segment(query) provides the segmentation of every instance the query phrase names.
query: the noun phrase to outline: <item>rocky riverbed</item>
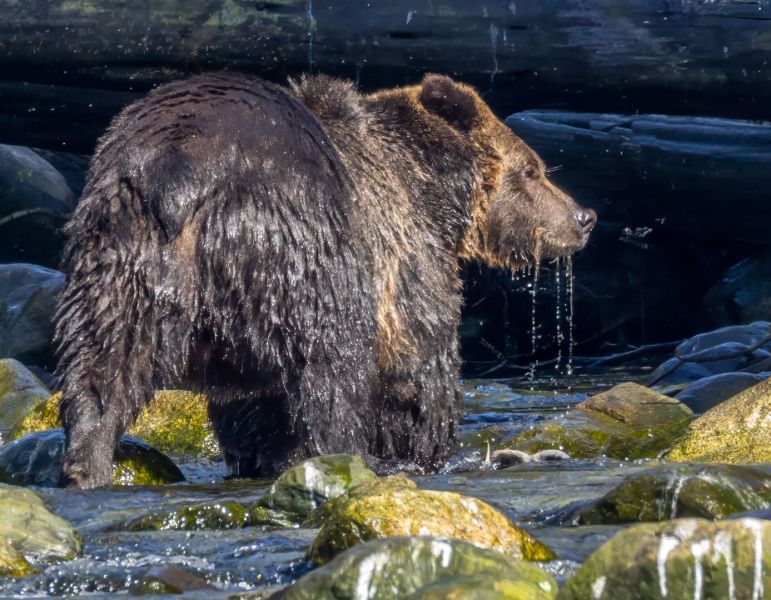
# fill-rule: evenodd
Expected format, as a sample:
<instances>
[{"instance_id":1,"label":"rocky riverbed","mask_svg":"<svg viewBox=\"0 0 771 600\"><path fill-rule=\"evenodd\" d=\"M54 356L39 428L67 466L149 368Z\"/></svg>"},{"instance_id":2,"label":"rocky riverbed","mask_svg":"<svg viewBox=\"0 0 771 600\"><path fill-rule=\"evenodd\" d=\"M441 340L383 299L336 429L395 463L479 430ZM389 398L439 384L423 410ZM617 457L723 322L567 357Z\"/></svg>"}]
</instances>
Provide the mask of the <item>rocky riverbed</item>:
<instances>
[{"instance_id":1,"label":"rocky riverbed","mask_svg":"<svg viewBox=\"0 0 771 600\"><path fill-rule=\"evenodd\" d=\"M206 439L206 423L194 424L153 440L179 466L179 474L164 472L144 480L161 451L145 446L112 488L94 491L59 490L51 479L31 488L2 484L0 492L11 517L0 526L7 542L0 555L0 596L39 597L90 593L96 599L117 592L138 595L184 594L201 598L306 598L554 598L560 585L560 598L620 598L632 588L643 597L751 598L771 588L771 525L771 384L764 382L740 392L700 416L673 397L688 387L666 363L653 377L670 368L666 383L655 391L640 384L651 380L651 369L621 369L563 378L557 387L549 377L532 380L465 380L466 414L456 451L445 472L433 475L376 477L357 458L341 456L312 460L284 474L278 481L228 480L223 465L202 440ZM2 422L5 444L0 447L0 479L12 484L31 471L44 472L60 458L61 438L46 428L56 425L53 399L42 398L45 385L19 364L5 360L0 401L16 406L16 423ZM700 458L698 438L715 419L721 422L708 437L727 436L721 446L730 455L730 441L753 436L756 454ZM198 397L163 393L155 400L167 423L182 423ZM673 446L681 453L678 463L667 458ZM649 422L640 438L639 414Z\"/></svg>"}]
</instances>

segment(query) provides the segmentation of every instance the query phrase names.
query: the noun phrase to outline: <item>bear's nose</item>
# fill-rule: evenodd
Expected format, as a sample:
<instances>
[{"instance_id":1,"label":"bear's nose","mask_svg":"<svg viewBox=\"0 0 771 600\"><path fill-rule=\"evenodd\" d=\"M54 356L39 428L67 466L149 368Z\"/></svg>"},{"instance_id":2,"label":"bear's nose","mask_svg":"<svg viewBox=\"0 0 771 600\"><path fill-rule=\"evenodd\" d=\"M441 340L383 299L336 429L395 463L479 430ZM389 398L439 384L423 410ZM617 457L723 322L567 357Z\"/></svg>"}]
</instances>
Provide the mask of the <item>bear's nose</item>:
<instances>
[{"instance_id":1,"label":"bear's nose","mask_svg":"<svg viewBox=\"0 0 771 600\"><path fill-rule=\"evenodd\" d=\"M590 209L580 209L575 212L575 217L585 234L590 233L596 224L597 220L597 216L595 211Z\"/></svg>"}]
</instances>

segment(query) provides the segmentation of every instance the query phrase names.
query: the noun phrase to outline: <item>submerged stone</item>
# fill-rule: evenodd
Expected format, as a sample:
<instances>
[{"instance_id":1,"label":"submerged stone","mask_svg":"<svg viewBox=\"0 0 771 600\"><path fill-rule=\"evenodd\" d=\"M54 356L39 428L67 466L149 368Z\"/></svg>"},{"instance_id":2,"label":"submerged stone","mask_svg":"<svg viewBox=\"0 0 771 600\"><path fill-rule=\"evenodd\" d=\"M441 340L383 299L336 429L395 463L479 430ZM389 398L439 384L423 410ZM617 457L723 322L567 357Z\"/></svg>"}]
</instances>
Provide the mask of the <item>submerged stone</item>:
<instances>
[{"instance_id":1,"label":"submerged stone","mask_svg":"<svg viewBox=\"0 0 771 600\"><path fill-rule=\"evenodd\" d=\"M63 430L58 429L28 434L0 448L0 481L17 485L33 485L53 487L60 485L61 471L65 442ZM115 470L114 485L159 485L184 481L184 477L179 469L170 459L141 440L128 436L122 436L116 449L114 462Z\"/></svg>"},{"instance_id":2,"label":"submerged stone","mask_svg":"<svg viewBox=\"0 0 771 600\"><path fill-rule=\"evenodd\" d=\"M535 560L550 560L556 557L555 553L524 531L516 527L503 515L481 500L449 492L418 489L413 482L402 476L393 476L352 488L347 494L329 502L311 515L305 525L322 527L307 554L313 563L323 564L338 554L357 544L375 539L399 536L433 536L464 540L475 545L496 550L518 559Z\"/></svg>"},{"instance_id":3,"label":"submerged stone","mask_svg":"<svg viewBox=\"0 0 771 600\"><path fill-rule=\"evenodd\" d=\"M19 424L32 407L44 401L50 396L50 392L41 381L19 362L13 359L1 359L0 364L0 436L4 430L10 430Z\"/></svg>"},{"instance_id":4,"label":"submerged stone","mask_svg":"<svg viewBox=\"0 0 771 600\"><path fill-rule=\"evenodd\" d=\"M679 465L665 464L631 476L601 498L577 509L566 519L577 525L612 524L645 521L660 521L683 517L698 517L714 519L724 518L735 513L771 507L771 475L759 470L731 465Z\"/></svg>"},{"instance_id":5,"label":"submerged stone","mask_svg":"<svg viewBox=\"0 0 771 600\"><path fill-rule=\"evenodd\" d=\"M751 598L760 600L771 586L771 523L754 519L728 520L715 522L699 519L677 519L661 523L641 524L621 531L592 554L558 594L558 600L617 600L623 598L633 598L637 600L702 598L707 599Z\"/></svg>"},{"instance_id":6,"label":"submerged stone","mask_svg":"<svg viewBox=\"0 0 771 600\"><path fill-rule=\"evenodd\" d=\"M379 480L377 475L368 468L361 458L351 455L342 454L315 457L308 459L282 473L256 506L283 512L292 517L298 523L304 520L312 511L331 499L339 497L351 488L362 483Z\"/></svg>"},{"instance_id":7,"label":"submerged stone","mask_svg":"<svg viewBox=\"0 0 771 600\"><path fill-rule=\"evenodd\" d=\"M496 580L540 591L540 595L529 596L534 600L550 600L558 589L553 578L535 565L459 540L430 537L390 537L359 545L337 556L334 560L304 576L280 595L283 600L304 600L311 597L320 600L400 600L406 598L432 598L432 591L426 587L444 581L457 587L463 585L462 577L473 576L486 579L489 588ZM518 596L485 596L495 598L518 598ZM418 595L422 588L429 596Z\"/></svg>"},{"instance_id":8,"label":"submerged stone","mask_svg":"<svg viewBox=\"0 0 771 600\"><path fill-rule=\"evenodd\" d=\"M121 528L132 531L161 530L220 530L241 528L253 525L267 525L288 528L297 526L296 521L285 513L260 506L251 506L235 501L201 503L172 510L151 512L129 521Z\"/></svg>"},{"instance_id":9,"label":"submerged stone","mask_svg":"<svg viewBox=\"0 0 771 600\"><path fill-rule=\"evenodd\" d=\"M197 591L218 591L215 587L209 584L204 577L176 565L175 564L153 566L140 576L138 580L129 587L129 594L140 596L149 595L180 594Z\"/></svg>"},{"instance_id":10,"label":"submerged stone","mask_svg":"<svg viewBox=\"0 0 771 600\"><path fill-rule=\"evenodd\" d=\"M557 449L567 453L572 458L592 458L602 455L618 459L635 459L656 457L669 449L674 440L683 432L693 417L692 410L676 400L634 383L623 383L588 399L557 417L543 421L514 437L508 445L512 449L532 454L539 451Z\"/></svg>"},{"instance_id":11,"label":"submerged stone","mask_svg":"<svg viewBox=\"0 0 771 600\"><path fill-rule=\"evenodd\" d=\"M176 455L199 456L212 458L220 455L220 450L212 429L208 416L207 401L204 395L191 392L174 390L158 391L153 400L142 411L133 426L128 430L129 434L139 438L161 451ZM61 427L59 408L62 393L57 393L31 407L21 421L11 432L10 439L15 439L28 433Z\"/></svg>"},{"instance_id":12,"label":"submerged stone","mask_svg":"<svg viewBox=\"0 0 771 600\"><path fill-rule=\"evenodd\" d=\"M674 461L689 461L746 464L771 462L771 378L745 390L711 409L690 424L680 439L677 440L667 458Z\"/></svg>"},{"instance_id":13,"label":"submerged stone","mask_svg":"<svg viewBox=\"0 0 771 600\"><path fill-rule=\"evenodd\" d=\"M0 509L2 513L0 520L0 576L24 576L36 571L34 565L73 559L81 552L82 546L79 534L68 522L48 511L38 496L29 490L0 483Z\"/></svg>"}]
</instances>

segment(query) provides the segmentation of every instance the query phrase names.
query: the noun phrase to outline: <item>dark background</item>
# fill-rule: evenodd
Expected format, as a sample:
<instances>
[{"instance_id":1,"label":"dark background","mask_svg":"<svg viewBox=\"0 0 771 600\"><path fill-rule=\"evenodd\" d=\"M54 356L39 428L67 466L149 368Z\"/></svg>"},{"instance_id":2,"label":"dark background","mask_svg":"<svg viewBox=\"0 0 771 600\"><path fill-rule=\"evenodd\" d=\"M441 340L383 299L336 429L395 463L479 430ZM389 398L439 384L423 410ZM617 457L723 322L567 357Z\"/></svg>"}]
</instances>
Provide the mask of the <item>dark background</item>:
<instances>
[{"instance_id":1,"label":"dark background","mask_svg":"<svg viewBox=\"0 0 771 600\"><path fill-rule=\"evenodd\" d=\"M603 355L681 338L716 326L770 317L771 141L771 1L683 0L352 1L138 0L0 0L0 143L34 147L63 173L77 198L88 156L110 119L121 107L159 83L205 70L241 70L280 82L299 72L324 72L352 79L365 91L417 82L426 71L446 73L476 86L500 117L533 110L510 120L511 126L555 168L553 179L583 204L596 209L601 220L588 249L575 258L575 354ZM530 363L532 306L525 279L467 264L467 301L462 339L468 374L511 372L513 363ZM25 262L56 266L64 209L0 224L0 262ZM541 273L536 306L539 358L545 360L568 348L556 335L556 289L553 265L546 265ZM0 188L0 218L17 209ZM560 320L565 321L565 291L562 287Z\"/></svg>"}]
</instances>

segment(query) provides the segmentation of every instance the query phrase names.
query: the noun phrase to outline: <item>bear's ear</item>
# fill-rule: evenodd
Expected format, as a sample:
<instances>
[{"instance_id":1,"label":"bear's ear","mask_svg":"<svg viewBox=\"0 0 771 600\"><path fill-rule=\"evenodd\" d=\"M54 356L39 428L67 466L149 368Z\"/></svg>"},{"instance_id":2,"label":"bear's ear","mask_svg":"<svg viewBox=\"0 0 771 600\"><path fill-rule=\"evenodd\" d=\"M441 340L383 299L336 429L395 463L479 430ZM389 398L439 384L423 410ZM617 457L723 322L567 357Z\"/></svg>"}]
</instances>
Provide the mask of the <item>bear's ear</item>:
<instances>
[{"instance_id":1,"label":"bear's ear","mask_svg":"<svg viewBox=\"0 0 771 600\"><path fill-rule=\"evenodd\" d=\"M427 74L422 81L419 102L429 111L444 119L453 126L468 132L479 113L474 91L460 85L447 76L432 74Z\"/></svg>"}]
</instances>

